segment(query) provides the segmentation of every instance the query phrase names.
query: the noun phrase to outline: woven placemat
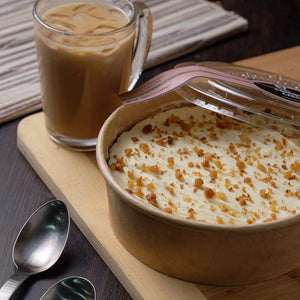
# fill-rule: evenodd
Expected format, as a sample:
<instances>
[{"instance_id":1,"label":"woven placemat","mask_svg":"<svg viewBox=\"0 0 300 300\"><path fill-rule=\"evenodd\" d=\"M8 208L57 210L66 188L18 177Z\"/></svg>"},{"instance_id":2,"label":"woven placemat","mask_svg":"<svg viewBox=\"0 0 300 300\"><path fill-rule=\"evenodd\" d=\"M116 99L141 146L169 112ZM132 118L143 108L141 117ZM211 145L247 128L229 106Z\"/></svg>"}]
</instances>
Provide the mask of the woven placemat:
<instances>
[{"instance_id":1,"label":"woven placemat","mask_svg":"<svg viewBox=\"0 0 300 300\"><path fill-rule=\"evenodd\" d=\"M150 68L166 61L183 55L248 28L248 21L233 12L227 11L217 4L203 0L170 0L166 1L156 0L143 0L151 9L153 17L153 33L151 45L145 68ZM39 80L33 33L32 9L34 0L0 0L0 123L35 111L41 108Z\"/></svg>"}]
</instances>

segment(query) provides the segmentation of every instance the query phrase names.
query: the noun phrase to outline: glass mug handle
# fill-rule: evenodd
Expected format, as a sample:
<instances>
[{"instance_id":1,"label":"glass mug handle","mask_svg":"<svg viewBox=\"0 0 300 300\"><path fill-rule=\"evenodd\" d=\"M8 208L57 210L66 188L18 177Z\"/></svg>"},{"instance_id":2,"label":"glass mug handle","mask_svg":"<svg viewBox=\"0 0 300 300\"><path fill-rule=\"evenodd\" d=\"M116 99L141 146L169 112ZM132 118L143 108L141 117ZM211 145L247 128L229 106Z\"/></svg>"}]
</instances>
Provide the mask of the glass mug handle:
<instances>
[{"instance_id":1,"label":"glass mug handle","mask_svg":"<svg viewBox=\"0 0 300 300\"><path fill-rule=\"evenodd\" d=\"M139 78L143 70L143 66L146 60L149 50L151 42L152 32L152 16L150 10L148 6L141 2L134 2L135 7L137 11L137 27L138 25L137 32L136 44L135 46L134 55L132 63L130 79L130 83L128 89L128 91L132 90Z\"/></svg>"}]
</instances>

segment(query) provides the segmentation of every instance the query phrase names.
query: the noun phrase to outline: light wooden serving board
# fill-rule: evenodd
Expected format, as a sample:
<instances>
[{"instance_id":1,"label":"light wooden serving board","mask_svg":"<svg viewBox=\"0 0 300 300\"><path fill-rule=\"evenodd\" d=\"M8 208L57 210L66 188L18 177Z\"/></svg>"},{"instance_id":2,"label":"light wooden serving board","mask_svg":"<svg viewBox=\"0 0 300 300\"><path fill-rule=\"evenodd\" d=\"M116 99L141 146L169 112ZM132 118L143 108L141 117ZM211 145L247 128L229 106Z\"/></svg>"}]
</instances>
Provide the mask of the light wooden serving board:
<instances>
[{"instance_id":1,"label":"light wooden serving board","mask_svg":"<svg viewBox=\"0 0 300 300\"><path fill-rule=\"evenodd\" d=\"M67 203L73 220L109 267L134 299L169 300L185 299L189 300L198 299L300 299L300 267L281 277L263 283L245 286L229 287L219 287L196 284L172 278L157 272L141 263L125 250L115 237L110 226L108 215L108 209L105 182L98 169L94 152L88 153L74 152L60 148L49 139L44 128L43 113L37 113L26 118L20 122L18 130L18 145L19 149L54 195ZM300 46L293 48L241 61L240 64L259 68L278 73L300 80Z\"/></svg>"}]
</instances>

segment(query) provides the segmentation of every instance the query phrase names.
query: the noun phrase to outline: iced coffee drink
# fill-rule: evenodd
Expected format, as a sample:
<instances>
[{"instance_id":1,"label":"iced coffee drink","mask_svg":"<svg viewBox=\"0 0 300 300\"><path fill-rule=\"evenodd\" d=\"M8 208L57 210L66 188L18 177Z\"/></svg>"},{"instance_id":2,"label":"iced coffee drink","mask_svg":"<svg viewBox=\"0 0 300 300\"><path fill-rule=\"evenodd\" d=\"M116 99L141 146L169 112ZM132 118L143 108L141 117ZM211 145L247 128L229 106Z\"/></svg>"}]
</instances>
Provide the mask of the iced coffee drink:
<instances>
[{"instance_id":1,"label":"iced coffee drink","mask_svg":"<svg viewBox=\"0 0 300 300\"><path fill-rule=\"evenodd\" d=\"M133 53L135 33L135 24L123 10L106 2L100 3L69 3L46 9L40 15L42 26L36 22L35 27L35 34L41 84L41 89L43 108L47 130L53 140L70 148L76 148L77 144L84 143L77 148L88 148L91 142L94 145L101 126L106 119L116 108L122 104L118 95L128 90Z\"/></svg>"}]
</instances>

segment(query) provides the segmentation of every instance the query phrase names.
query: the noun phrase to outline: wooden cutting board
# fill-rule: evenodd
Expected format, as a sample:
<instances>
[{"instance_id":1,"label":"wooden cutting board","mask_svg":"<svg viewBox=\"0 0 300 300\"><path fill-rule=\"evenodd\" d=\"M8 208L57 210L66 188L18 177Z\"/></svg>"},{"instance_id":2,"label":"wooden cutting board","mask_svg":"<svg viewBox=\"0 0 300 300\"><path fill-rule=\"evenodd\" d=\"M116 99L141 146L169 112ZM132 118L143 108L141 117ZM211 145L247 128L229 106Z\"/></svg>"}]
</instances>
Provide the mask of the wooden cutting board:
<instances>
[{"instance_id":1,"label":"wooden cutting board","mask_svg":"<svg viewBox=\"0 0 300 300\"><path fill-rule=\"evenodd\" d=\"M254 285L230 287L219 287L196 284L172 278L157 272L141 263L126 251L114 236L108 218L108 209L105 182L98 169L94 152L90 153L85 153L69 151L59 147L48 138L44 126L43 113L38 113L25 118L21 121L18 128L18 145L19 149L54 195L67 203L73 220L109 267L134 299L149 299L153 300L170 299L174 300L183 299L300 299L300 267L276 279ZM300 46L293 48L241 61L240 64L258 68L288 76L295 79L300 80Z\"/></svg>"}]
</instances>

